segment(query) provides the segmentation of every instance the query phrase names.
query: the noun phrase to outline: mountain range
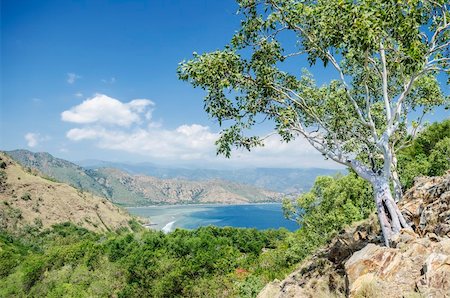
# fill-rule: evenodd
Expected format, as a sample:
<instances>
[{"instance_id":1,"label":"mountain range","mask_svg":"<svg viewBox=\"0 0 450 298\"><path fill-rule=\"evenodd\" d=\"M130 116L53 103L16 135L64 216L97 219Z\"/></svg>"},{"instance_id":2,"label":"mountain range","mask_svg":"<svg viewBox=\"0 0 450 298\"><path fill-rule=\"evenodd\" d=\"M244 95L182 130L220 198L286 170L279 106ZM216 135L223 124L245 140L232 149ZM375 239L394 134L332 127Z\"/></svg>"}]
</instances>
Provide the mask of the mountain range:
<instances>
[{"instance_id":1,"label":"mountain range","mask_svg":"<svg viewBox=\"0 0 450 298\"><path fill-rule=\"evenodd\" d=\"M228 204L245 203L268 202L278 201L283 197L280 193L263 189L255 186L217 179L195 181L178 178L163 179L146 175L130 173L121 169L108 167L84 168L69 161L57 158L45 152L36 153L26 150L16 150L5 152L24 167L34 170L51 179L69 184L82 191L86 191L108 199L116 204L126 206L139 206L163 204L187 204L210 203L223 203Z\"/></svg>"},{"instance_id":2,"label":"mountain range","mask_svg":"<svg viewBox=\"0 0 450 298\"><path fill-rule=\"evenodd\" d=\"M254 168L232 169L204 169L200 168L194 169L190 168L168 167L161 166L150 163L127 163L111 162L96 160L84 160L76 163L87 169L112 168L120 169L128 173L133 174L147 175L163 179L177 179L199 181L205 181L214 179L230 181L250 185L277 192L296 195L308 191L314 183L316 177L322 175L334 175L345 170L339 170L316 168Z\"/></svg>"}]
</instances>

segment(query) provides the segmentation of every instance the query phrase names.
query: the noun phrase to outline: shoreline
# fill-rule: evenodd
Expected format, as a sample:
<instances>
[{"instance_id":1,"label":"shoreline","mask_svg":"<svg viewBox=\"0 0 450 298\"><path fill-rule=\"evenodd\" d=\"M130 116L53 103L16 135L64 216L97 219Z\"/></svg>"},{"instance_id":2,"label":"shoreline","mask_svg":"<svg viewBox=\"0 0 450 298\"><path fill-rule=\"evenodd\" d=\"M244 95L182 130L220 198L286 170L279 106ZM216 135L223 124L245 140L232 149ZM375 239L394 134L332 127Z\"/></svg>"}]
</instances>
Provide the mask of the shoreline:
<instances>
[{"instance_id":1,"label":"shoreline","mask_svg":"<svg viewBox=\"0 0 450 298\"><path fill-rule=\"evenodd\" d=\"M231 204L215 203L187 204L180 204L160 205L136 206L122 206L122 208L129 209L134 208L132 209L147 208L155 208L186 207L206 207L227 206L236 206L257 205L265 205L278 204L282 204L282 202L265 202L261 203L241 203Z\"/></svg>"}]
</instances>

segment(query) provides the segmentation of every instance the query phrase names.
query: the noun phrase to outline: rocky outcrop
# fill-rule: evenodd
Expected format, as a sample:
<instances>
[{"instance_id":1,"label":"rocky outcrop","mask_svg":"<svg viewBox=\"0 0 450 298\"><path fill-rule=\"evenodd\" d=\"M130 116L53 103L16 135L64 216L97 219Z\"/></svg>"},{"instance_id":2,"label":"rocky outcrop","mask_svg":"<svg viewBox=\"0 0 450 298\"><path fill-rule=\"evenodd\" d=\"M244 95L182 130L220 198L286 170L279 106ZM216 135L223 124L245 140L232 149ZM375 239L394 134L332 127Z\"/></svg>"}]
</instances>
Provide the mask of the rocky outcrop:
<instances>
[{"instance_id":1,"label":"rocky outcrop","mask_svg":"<svg viewBox=\"0 0 450 298\"><path fill-rule=\"evenodd\" d=\"M417 178L414 185L405 195L399 206L406 219L419 235L423 235L433 233L441 237L450 237L450 170L447 174L441 177L423 177Z\"/></svg>"},{"instance_id":2,"label":"rocky outcrop","mask_svg":"<svg viewBox=\"0 0 450 298\"><path fill-rule=\"evenodd\" d=\"M369 244L359 251L352 255L350 259L345 262L345 272L348 283L349 297L365 297L370 293L380 297L403 297L418 294L422 297L444 297L450 294L450 239L445 238L440 241L426 237L420 238L412 232L407 230L402 230L396 248L389 248L373 244Z\"/></svg>"},{"instance_id":3,"label":"rocky outcrop","mask_svg":"<svg viewBox=\"0 0 450 298\"><path fill-rule=\"evenodd\" d=\"M342 232L332 240L330 244L303 262L300 268L281 282L273 282L267 285L258 296L259 298L288 297L450 297L450 196L450 172L441 177L425 177L417 179L415 185L405 195L399 206L414 230L403 230L394 240L391 248L382 245L377 221L375 216Z\"/></svg>"}]
</instances>

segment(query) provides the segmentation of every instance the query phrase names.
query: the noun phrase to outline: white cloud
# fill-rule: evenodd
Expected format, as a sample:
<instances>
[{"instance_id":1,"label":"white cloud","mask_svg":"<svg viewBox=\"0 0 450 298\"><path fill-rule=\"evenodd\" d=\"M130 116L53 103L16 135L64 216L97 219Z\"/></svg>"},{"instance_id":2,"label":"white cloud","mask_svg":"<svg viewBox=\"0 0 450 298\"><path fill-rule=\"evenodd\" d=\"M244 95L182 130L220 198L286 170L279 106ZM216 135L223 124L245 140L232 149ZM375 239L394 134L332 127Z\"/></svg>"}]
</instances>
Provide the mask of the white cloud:
<instances>
[{"instance_id":1,"label":"white cloud","mask_svg":"<svg viewBox=\"0 0 450 298\"><path fill-rule=\"evenodd\" d=\"M80 79L81 77L81 76L74 73L67 73L67 80L66 78L67 83L72 84L74 84L76 80Z\"/></svg>"},{"instance_id":2,"label":"white cloud","mask_svg":"<svg viewBox=\"0 0 450 298\"><path fill-rule=\"evenodd\" d=\"M82 98L80 97L83 97L83 93L79 92L78 92L74 94L74 96Z\"/></svg>"},{"instance_id":3,"label":"white cloud","mask_svg":"<svg viewBox=\"0 0 450 298\"><path fill-rule=\"evenodd\" d=\"M66 133L66 137L73 141L92 141L97 147L109 150L115 150L148 157L153 160L175 164L194 164L199 167L212 166L265 167L319 167L338 168L339 166L333 162L325 161L322 155L309 145L305 139L299 138L289 143L282 143L278 136L274 135L265 140L265 147L255 148L250 152L243 150L234 150L231 159L227 159L221 156L217 156L215 143L220 133L211 131L209 127L197 124L185 124L173 129L166 129L161 123L152 121L151 113L154 103L146 99L138 99L125 103L98 93L96 96L62 113L62 120L79 124L80 127L72 128Z\"/></svg>"},{"instance_id":4,"label":"white cloud","mask_svg":"<svg viewBox=\"0 0 450 298\"><path fill-rule=\"evenodd\" d=\"M50 139L48 136L42 136L38 133L32 133L30 132L26 134L25 135L24 137L27 142L27 146L31 148L33 148L39 145L40 142L46 141Z\"/></svg>"},{"instance_id":5,"label":"white cloud","mask_svg":"<svg viewBox=\"0 0 450 298\"><path fill-rule=\"evenodd\" d=\"M63 121L81 124L106 124L122 126L129 126L135 123L140 123L142 118L141 115L145 112L145 118L150 118L151 108L154 105L153 102L147 99L135 99L128 103L123 103L118 100L102 94L96 94L94 97L86 100L79 105L73 107L69 110L62 112L61 117Z\"/></svg>"},{"instance_id":6,"label":"white cloud","mask_svg":"<svg viewBox=\"0 0 450 298\"><path fill-rule=\"evenodd\" d=\"M146 129L140 128L136 128L131 131L123 130L113 130L100 127L95 127L75 128L68 131L66 135L69 139L76 141L87 140L96 140L99 147L109 149L119 150L149 156L156 158L171 159L177 158L186 160L195 157L205 157L214 151L214 142L219 135L211 132L208 127L193 124L181 126L175 130L168 130L155 127L150 127Z\"/></svg>"}]
</instances>

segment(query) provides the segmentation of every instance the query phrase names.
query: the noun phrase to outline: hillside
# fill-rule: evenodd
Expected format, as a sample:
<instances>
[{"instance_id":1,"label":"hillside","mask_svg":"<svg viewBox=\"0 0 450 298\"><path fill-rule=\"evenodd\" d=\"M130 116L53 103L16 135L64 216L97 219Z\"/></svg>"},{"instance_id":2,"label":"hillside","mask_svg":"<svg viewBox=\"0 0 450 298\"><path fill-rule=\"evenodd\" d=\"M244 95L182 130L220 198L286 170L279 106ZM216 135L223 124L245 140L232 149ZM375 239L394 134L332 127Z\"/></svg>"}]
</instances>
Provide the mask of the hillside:
<instances>
[{"instance_id":1,"label":"hillside","mask_svg":"<svg viewBox=\"0 0 450 298\"><path fill-rule=\"evenodd\" d=\"M159 179L154 177L142 175L132 175L117 169L106 168L96 170L92 170L88 172L106 191L110 199L116 204L129 205L170 204L205 203L224 203L228 204L239 203L264 202L278 200L282 197L277 193L263 190L256 187L230 182L218 180L206 181L192 181L177 179Z\"/></svg>"},{"instance_id":2,"label":"hillside","mask_svg":"<svg viewBox=\"0 0 450 298\"><path fill-rule=\"evenodd\" d=\"M134 175L118 169L111 168L85 169L68 161L56 158L47 153L35 153L25 150L15 150L6 153L25 167L34 169L49 177L69 184L78 189L92 193L109 199L115 203L128 206L137 206L157 204L220 203L230 204L237 203L248 203L276 201L281 199L281 195L275 192L269 191L253 186L223 180L193 181L182 179L162 179L144 175Z\"/></svg>"},{"instance_id":3,"label":"hillside","mask_svg":"<svg viewBox=\"0 0 450 298\"><path fill-rule=\"evenodd\" d=\"M257 298L319 297L450 297L450 218L449 214L450 198L450 171L442 177L424 177L417 179L414 187L406 193L399 206L414 231L403 229L390 248L382 244L379 225L375 216L352 226L341 232L326 246L304 261L299 268L282 281L275 281L266 285Z\"/></svg>"},{"instance_id":4,"label":"hillside","mask_svg":"<svg viewBox=\"0 0 450 298\"><path fill-rule=\"evenodd\" d=\"M54 224L65 222L70 222L93 231L104 231L115 230L119 228L130 228L130 224L133 219L127 212L115 206L107 200L78 190L68 185L51 181L26 171L19 165L3 153L0 153L0 224L1 228L13 231L26 227L47 228Z\"/></svg>"},{"instance_id":5,"label":"hillside","mask_svg":"<svg viewBox=\"0 0 450 298\"><path fill-rule=\"evenodd\" d=\"M80 190L86 190L96 195L103 197L106 195L105 190L97 182L97 181L88 174L85 169L71 162L62 159L56 158L50 154L45 152L36 152L36 153L26 150L15 150L4 152L24 167L36 170L44 175L68 184Z\"/></svg>"}]
</instances>

